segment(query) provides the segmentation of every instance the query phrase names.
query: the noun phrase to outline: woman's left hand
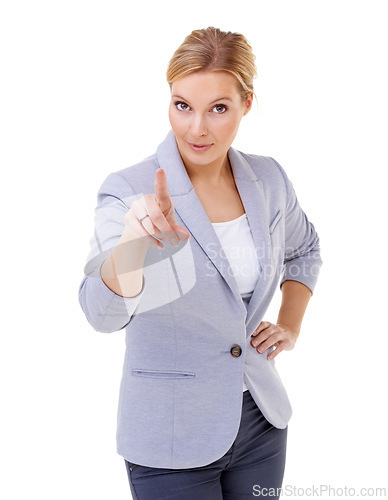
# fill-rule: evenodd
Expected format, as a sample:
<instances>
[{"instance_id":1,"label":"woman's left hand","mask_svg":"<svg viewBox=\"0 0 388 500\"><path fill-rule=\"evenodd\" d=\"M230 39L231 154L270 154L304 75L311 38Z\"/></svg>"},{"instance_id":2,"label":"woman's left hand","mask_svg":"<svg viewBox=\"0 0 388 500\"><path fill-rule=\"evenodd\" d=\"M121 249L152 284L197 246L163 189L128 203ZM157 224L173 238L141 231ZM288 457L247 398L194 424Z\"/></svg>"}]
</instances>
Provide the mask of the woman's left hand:
<instances>
[{"instance_id":1,"label":"woman's left hand","mask_svg":"<svg viewBox=\"0 0 388 500\"><path fill-rule=\"evenodd\" d=\"M266 358L270 360L277 356L281 351L293 349L297 339L298 333L289 329L288 327L278 324L274 324L267 321L262 321L252 335L251 345L256 348L259 353L263 352L273 345L275 348Z\"/></svg>"}]
</instances>

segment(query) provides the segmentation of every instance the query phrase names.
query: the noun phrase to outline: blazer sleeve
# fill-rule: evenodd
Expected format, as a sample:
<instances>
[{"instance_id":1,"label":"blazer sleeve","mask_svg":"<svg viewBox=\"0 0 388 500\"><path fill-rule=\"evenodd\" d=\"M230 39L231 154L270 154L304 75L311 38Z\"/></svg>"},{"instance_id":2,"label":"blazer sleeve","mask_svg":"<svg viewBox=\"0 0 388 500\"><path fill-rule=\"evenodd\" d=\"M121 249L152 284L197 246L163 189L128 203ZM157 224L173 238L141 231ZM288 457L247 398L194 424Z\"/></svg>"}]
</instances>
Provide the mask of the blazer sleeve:
<instances>
[{"instance_id":1,"label":"blazer sleeve","mask_svg":"<svg viewBox=\"0 0 388 500\"><path fill-rule=\"evenodd\" d=\"M78 296L81 307L88 321L95 330L100 332L109 333L123 329L130 321L140 301L145 289L145 279L143 274L143 288L136 297L125 298L116 294L106 286L101 277L100 272L101 266L121 237L125 226L124 216L134 200L142 196L134 194L128 196L128 183L119 174L113 173L108 176L100 187L97 196L97 205L94 220L95 224L93 236L90 241L90 251L87 257L84 272L84 276L79 287Z\"/></svg>"},{"instance_id":2,"label":"blazer sleeve","mask_svg":"<svg viewBox=\"0 0 388 500\"><path fill-rule=\"evenodd\" d=\"M274 160L282 174L286 185L287 197L285 213L285 247L283 267L280 282L280 288L285 280L290 280L297 281L302 283L310 289L312 294L316 285L321 266L323 262L321 258L320 249L320 241L314 226L308 219L306 215L300 206L291 181L290 180L282 167Z\"/></svg>"}]
</instances>

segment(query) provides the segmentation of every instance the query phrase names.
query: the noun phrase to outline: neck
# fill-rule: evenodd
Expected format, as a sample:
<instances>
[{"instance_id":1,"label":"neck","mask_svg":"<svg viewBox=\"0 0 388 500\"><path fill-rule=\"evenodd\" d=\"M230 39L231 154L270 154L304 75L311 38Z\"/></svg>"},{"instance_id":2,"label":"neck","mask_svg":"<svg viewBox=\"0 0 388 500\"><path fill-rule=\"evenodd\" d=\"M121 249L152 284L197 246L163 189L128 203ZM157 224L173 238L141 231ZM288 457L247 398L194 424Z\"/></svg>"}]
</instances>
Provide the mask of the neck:
<instances>
[{"instance_id":1,"label":"neck","mask_svg":"<svg viewBox=\"0 0 388 500\"><path fill-rule=\"evenodd\" d=\"M213 162L206 165L197 165L188 161L182 157L182 160L185 166L188 175L192 183L198 183L206 185L217 186L232 176L232 171L227 153L223 158L218 159Z\"/></svg>"}]
</instances>

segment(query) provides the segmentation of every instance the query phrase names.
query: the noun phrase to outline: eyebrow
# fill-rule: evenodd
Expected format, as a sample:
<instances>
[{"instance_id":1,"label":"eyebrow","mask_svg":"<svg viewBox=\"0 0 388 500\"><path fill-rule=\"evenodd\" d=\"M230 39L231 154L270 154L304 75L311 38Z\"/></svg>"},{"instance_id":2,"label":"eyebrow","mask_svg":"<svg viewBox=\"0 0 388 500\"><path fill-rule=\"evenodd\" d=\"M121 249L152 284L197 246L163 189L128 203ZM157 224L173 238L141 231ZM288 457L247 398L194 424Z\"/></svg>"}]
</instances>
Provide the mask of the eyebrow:
<instances>
[{"instance_id":1,"label":"eyebrow","mask_svg":"<svg viewBox=\"0 0 388 500\"><path fill-rule=\"evenodd\" d=\"M232 99L228 97L224 96L226 97L221 97L215 100L210 102L209 104L212 104L223 100L227 100L232 101ZM183 97L181 96L176 95L172 95L172 98L176 98L181 99L184 101L189 103L189 101Z\"/></svg>"}]
</instances>

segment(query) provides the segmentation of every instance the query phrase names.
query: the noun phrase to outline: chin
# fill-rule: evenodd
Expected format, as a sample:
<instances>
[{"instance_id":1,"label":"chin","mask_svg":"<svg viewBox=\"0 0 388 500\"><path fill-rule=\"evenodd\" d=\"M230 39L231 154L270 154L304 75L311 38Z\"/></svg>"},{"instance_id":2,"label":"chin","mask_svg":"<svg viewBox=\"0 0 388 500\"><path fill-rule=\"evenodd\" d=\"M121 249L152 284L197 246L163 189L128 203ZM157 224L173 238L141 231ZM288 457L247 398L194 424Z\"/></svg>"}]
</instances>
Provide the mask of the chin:
<instances>
[{"instance_id":1,"label":"chin","mask_svg":"<svg viewBox=\"0 0 388 500\"><path fill-rule=\"evenodd\" d=\"M192 163L198 165L206 165L210 164L215 161L216 157L213 156L215 155L198 154L198 155L194 153L195 154L187 154L186 156L190 161Z\"/></svg>"}]
</instances>

